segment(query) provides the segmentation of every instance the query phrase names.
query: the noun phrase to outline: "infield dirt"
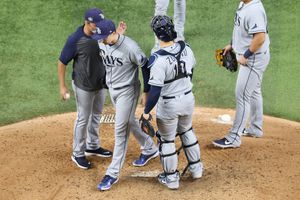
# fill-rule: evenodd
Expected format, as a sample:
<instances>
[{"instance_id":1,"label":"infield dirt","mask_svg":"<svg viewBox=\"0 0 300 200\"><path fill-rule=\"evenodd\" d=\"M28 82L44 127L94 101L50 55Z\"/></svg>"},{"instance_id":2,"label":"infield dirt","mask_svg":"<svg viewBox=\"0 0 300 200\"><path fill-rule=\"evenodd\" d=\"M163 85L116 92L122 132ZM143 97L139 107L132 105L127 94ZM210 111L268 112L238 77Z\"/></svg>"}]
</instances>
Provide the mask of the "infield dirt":
<instances>
[{"instance_id":1,"label":"infield dirt","mask_svg":"<svg viewBox=\"0 0 300 200\"><path fill-rule=\"evenodd\" d=\"M235 111L227 109L203 108L196 108L194 113L193 126L201 146L201 154L205 169L203 177L195 181L188 176L181 179L179 191L172 191L159 184L155 177L132 177L137 173L161 171L161 166L158 158L151 160L147 166L140 168L133 167L131 162L139 156L139 146L131 134L127 155L119 182L109 191L103 192L97 191L97 185L104 175L111 158L88 157L94 166L91 170L84 170L77 168L70 158L71 154L73 133L73 124L77 113L70 113L38 118L6 126L0 127L0 200L53 200L82 199L86 200L107 199L134 199L139 200L162 199L179 199L183 200L202 199L300 199L300 123L266 116L264 118L264 138L243 137L243 143L240 148L221 150L213 148L211 141L222 137L229 129L230 125L217 123L215 119L222 114L229 114L233 119ZM112 150L114 145L114 129L113 124L101 124L101 146ZM182 170L186 166L186 161L182 152L179 157L179 169ZM113 113L112 108L106 108L104 113ZM142 111L139 107L136 117ZM176 145L179 146L179 138Z\"/></svg>"}]
</instances>

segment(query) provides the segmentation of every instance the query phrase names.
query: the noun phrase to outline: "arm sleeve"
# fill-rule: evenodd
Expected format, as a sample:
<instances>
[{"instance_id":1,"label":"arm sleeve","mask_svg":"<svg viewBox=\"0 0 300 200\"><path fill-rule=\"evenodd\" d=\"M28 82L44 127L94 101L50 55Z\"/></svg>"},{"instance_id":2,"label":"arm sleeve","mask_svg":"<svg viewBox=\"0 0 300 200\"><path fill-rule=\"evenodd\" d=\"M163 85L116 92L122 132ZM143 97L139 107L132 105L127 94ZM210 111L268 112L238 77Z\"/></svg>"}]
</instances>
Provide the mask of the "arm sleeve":
<instances>
[{"instance_id":1,"label":"arm sleeve","mask_svg":"<svg viewBox=\"0 0 300 200\"><path fill-rule=\"evenodd\" d=\"M153 108L156 104L160 96L161 91L162 87L155 86L151 86L147 100L144 111L145 114L148 114Z\"/></svg>"},{"instance_id":2,"label":"arm sleeve","mask_svg":"<svg viewBox=\"0 0 300 200\"><path fill-rule=\"evenodd\" d=\"M143 82L144 84L144 91L145 93L149 92L150 88L150 86L148 82L150 77L150 67L149 69L147 64L149 62L146 62L146 64L143 66L142 67Z\"/></svg>"},{"instance_id":3,"label":"arm sleeve","mask_svg":"<svg viewBox=\"0 0 300 200\"><path fill-rule=\"evenodd\" d=\"M248 30L248 34L252 35L253 34L261 32L267 32L266 16L262 10L255 10L256 12L249 13L249 15L246 20L247 20L246 30Z\"/></svg>"},{"instance_id":4,"label":"arm sleeve","mask_svg":"<svg viewBox=\"0 0 300 200\"><path fill-rule=\"evenodd\" d=\"M60 56L59 59L64 65L68 65L69 62L75 57L76 51L76 41L71 37L69 37L65 45L64 46Z\"/></svg>"}]
</instances>

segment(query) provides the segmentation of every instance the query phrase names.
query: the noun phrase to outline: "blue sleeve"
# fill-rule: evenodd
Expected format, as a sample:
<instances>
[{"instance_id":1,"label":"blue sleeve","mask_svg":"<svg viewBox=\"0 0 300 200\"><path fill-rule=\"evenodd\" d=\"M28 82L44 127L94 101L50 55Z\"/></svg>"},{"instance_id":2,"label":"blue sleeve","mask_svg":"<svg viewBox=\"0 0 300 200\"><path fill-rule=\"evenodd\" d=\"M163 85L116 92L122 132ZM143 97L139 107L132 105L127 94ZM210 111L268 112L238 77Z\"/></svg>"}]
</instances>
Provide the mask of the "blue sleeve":
<instances>
[{"instance_id":1,"label":"blue sleeve","mask_svg":"<svg viewBox=\"0 0 300 200\"><path fill-rule=\"evenodd\" d=\"M146 62L142 67L143 82L144 84L144 91L145 93L149 92L150 88L150 86L148 82L150 77L150 68L148 68L148 64L147 63L149 62Z\"/></svg>"},{"instance_id":2,"label":"blue sleeve","mask_svg":"<svg viewBox=\"0 0 300 200\"><path fill-rule=\"evenodd\" d=\"M66 44L65 44L60 56L59 60L65 65L66 65L75 57L76 51L76 44L77 40L74 37L70 36L67 41Z\"/></svg>"},{"instance_id":3,"label":"blue sleeve","mask_svg":"<svg viewBox=\"0 0 300 200\"><path fill-rule=\"evenodd\" d=\"M144 111L145 114L147 114L151 111L158 101L158 99L159 99L162 87L155 86L151 86L147 100Z\"/></svg>"}]
</instances>

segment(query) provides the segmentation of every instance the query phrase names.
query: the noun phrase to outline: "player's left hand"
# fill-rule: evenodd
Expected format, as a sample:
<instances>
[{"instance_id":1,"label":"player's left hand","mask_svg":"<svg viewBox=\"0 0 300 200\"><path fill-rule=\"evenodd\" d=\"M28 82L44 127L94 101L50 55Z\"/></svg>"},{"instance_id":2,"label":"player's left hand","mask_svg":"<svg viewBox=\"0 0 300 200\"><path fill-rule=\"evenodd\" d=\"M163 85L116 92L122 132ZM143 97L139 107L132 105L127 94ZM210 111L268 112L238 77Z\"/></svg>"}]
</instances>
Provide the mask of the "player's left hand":
<instances>
[{"instance_id":1,"label":"player's left hand","mask_svg":"<svg viewBox=\"0 0 300 200\"><path fill-rule=\"evenodd\" d=\"M241 56L237 59L237 60L239 64L243 65L247 65L248 61L248 59L246 59L243 55Z\"/></svg>"},{"instance_id":2,"label":"player's left hand","mask_svg":"<svg viewBox=\"0 0 300 200\"><path fill-rule=\"evenodd\" d=\"M142 131L148 135L152 137L154 137L155 133L155 131L151 123L152 117L152 115L150 113L148 114L143 113L140 118L139 120Z\"/></svg>"},{"instance_id":3,"label":"player's left hand","mask_svg":"<svg viewBox=\"0 0 300 200\"><path fill-rule=\"evenodd\" d=\"M121 35L123 35L127 29L127 26L125 22L124 21L120 21L119 24L119 25L116 30L116 32L120 34Z\"/></svg>"}]
</instances>

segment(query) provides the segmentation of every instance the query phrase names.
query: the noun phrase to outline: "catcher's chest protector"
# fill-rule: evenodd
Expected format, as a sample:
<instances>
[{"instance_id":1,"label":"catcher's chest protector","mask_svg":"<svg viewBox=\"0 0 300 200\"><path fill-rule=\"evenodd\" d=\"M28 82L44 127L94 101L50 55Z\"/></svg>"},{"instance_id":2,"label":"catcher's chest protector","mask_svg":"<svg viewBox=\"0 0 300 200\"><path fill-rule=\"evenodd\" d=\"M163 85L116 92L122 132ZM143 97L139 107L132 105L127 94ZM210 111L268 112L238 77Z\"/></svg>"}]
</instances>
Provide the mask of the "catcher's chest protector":
<instances>
[{"instance_id":1,"label":"catcher's chest protector","mask_svg":"<svg viewBox=\"0 0 300 200\"><path fill-rule=\"evenodd\" d=\"M161 49L155 53L162 56L164 56L169 55L173 57L177 60L177 65L175 67L176 74L174 78L170 80L164 81L165 84L170 83L176 80L183 78L187 78L189 74L188 74L186 69L185 62L183 62L180 60L181 56L182 53L185 48L186 45L185 42L181 41L178 42L180 46L180 51L178 53L174 54L166 51L162 49Z\"/></svg>"}]
</instances>

